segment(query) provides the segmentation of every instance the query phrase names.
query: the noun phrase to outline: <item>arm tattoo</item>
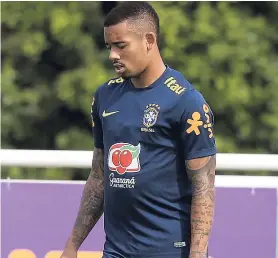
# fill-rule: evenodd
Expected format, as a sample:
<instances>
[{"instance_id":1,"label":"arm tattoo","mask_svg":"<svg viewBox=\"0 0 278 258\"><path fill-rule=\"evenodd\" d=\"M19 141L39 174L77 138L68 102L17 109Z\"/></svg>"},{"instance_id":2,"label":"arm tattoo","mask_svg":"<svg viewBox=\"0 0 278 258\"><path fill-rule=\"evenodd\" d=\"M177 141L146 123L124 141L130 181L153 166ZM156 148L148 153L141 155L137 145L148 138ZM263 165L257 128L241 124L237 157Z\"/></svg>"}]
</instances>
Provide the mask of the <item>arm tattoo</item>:
<instances>
[{"instance_id":1,"label":"arm tattoo","mask_svg":"<svg viewBox=\"0 0 278 258\"><path fill-rule=\"evenodd\" d=\"M102 149L96 149L95 147L93 158L91 171L83 191L80 207L78 213L73 230L71 236L69 240L70 243L77 251L101 216L103 212L104 185L104 154Z\"/></svg>"},{"instance_id":2,"label":"arm tattoo","mask_svg":"<svg viewBox=\"0 0 278 258\"><path fill-rule=\"evenodd\" d=\"M215 179L216 155L208 157L194 160L187 161L187 173L189 178L192 183L192 193L191 216L191 239L190 258L205 258L207 252L209 237L212 225L214 212L214 194L215 190L214 185Z\"/></svg>"}]
</instances>

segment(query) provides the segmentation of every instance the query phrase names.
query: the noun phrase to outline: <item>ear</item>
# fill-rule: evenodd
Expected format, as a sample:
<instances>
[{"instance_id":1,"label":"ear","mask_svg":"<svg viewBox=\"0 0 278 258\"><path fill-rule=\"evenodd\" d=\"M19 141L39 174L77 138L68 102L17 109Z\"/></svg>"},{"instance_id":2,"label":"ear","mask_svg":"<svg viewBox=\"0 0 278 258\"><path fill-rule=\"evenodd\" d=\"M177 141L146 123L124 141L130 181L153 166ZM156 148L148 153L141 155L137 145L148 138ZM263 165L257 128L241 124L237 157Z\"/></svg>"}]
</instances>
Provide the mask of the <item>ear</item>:
<instances>
[{"instance_id":1,"label":"ear","mask_svg":"<svg viewBox=\"0 0 278 258\"><path fill-rule=\"evenodd\" d=\"M156 42L156 37L154 33L153 32L149 32L145 35L147 50L149 51L155 46Z\"/></svg>"}]
</instances>

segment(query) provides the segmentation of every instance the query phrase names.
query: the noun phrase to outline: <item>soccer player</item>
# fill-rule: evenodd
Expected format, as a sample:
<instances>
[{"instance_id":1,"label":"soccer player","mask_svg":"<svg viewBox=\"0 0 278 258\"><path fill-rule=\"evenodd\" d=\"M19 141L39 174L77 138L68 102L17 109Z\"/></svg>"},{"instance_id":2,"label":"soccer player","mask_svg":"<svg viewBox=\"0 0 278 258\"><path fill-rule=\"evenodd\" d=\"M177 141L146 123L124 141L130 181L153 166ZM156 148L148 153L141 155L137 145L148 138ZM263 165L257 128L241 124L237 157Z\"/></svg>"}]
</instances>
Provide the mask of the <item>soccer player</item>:
<instances>
[{"instance_id":1,"label":"soccer player","mask_svg":"<svg viewBox=\"0 0 278 258\"><path fill-rule=\"evenodd\" d=\"M216 149L213 131L213 113L204 98L182 74L164 63L158 47L159 31L159 17L153 8L147 2L123 2L110 11L104 22L104 36L106 45L109 50L109 57L119 77L107 81L96 90L92 107L92 121L94 141L94 151L91 172L85 186L80 207L75 224L61 257L66 258L76 258L78 249L104 212L104 228L106 236L102 258L207 258L209 238L214 214L214 184L216 160Z\"/></svg>"}]
</instances>

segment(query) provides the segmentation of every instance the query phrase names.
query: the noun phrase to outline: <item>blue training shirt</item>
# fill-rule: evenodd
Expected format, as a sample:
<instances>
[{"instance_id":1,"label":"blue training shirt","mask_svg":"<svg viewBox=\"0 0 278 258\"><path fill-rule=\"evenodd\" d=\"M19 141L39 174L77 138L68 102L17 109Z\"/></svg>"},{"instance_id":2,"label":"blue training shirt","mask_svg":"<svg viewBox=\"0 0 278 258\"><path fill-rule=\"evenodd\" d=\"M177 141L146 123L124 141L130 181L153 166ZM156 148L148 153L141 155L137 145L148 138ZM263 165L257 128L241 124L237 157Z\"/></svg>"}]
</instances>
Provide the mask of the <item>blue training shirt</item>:
<instances>
[{"instance_id":1,"label":"blue training shirt","mask_svg":"<svg viewBox=\"0 0 278 258\"><path fill-rule=\"evenodd\" d=\"M213 113L203 97L184 77L181 73L167 66L161 77L148 87L144 88L135 88L130 81L120 78L112 79L97 89L92 106L93 133L95 147L104 149L105 190L104 199L104 228L106 235L106 239L104 247L104 257L111 258L148 258L176 258L187 257L190 245L190 215L192 192L190 182L187 177L185 160L203 157L216 154L216 149L213 131Z\"/></svg>"}]
</instances>

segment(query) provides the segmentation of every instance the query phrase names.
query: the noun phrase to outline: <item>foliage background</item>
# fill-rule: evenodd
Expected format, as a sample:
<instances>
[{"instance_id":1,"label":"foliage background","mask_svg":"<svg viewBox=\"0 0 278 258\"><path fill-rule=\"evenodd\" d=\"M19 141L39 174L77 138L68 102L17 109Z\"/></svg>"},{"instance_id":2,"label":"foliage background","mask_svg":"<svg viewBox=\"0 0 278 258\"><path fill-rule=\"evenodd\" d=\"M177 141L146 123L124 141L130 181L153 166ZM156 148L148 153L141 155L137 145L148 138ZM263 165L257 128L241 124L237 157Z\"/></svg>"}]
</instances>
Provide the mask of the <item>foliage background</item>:
<instances>
[{"instance_id":1,"label":"foliage background","mask_svg":"<svg viewBox=\"0 0 278 258\"><path fill-rule=\"evenodd\" d=\"M93 146L91 131L90 111L92 96L97 87L115 75L108 58L108 54L103 41L103 19L108 12L117 2L1 2L1 31L2 55L1 78L2 132L1 136L2 148L92 150ZM152 2L160 17L161 25L161 51L166 63L181 71L207 99L215 114L215 133L219 152L256 153L278 153L278 2ZM90 171L82 169L41 169L12 167L2 169L2 177L21 178L71 179L85 179ZM266 170L260 174L267 174Z\"/></svg>"}]
</instances>

